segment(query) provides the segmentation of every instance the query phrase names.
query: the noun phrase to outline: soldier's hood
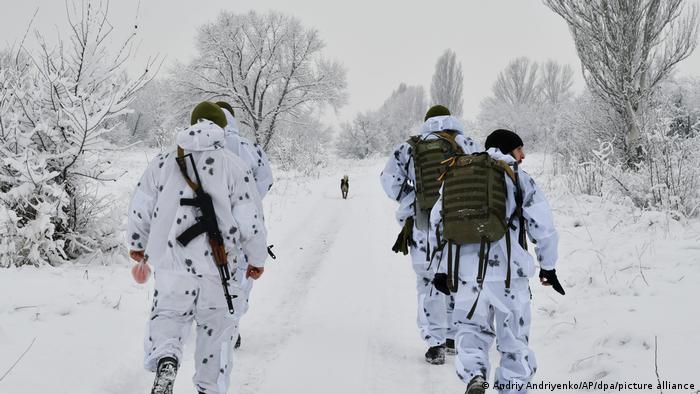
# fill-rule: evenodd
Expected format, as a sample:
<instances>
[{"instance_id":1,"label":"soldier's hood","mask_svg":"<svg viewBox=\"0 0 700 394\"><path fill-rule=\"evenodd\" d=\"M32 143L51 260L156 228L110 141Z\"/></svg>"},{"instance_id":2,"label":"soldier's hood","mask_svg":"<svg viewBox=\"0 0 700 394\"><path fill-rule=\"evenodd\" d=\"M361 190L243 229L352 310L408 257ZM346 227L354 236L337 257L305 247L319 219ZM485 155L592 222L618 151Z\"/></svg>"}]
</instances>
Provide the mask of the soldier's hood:
<instances>
[{"instance_id":1,"label":"soldier's hood","mask_svg":"<svg viewBox=\"0 0 700 394\"><path fill-rule=\"evenodd\" d=\"M503 154L498 148L492 147L493 148L489 148L486 152L493 158L497 160L500 160L504 161L510 165L514 164L516 161L514 157L509 154Z\"/></svg>"},{"instance_id":2,"label":"soldier's hood","mask_svg":"<svg viewBox=\"0 0 700 394\"><path fill-rule=\"evenodd\" d=\"M177 145L188 151L208 151L220 149L224 148L224 130L214 123L208 120L201 120L201 121L185 129L178 132L176 139Z\"/></svg>"},{"instance_id":3,"label":"soldier's hood","mask_svg":"<svg viewBox=\"0 0 700 394\"><path fill-rule=\"evenodd\" d=\"M227 124L225 128L225 135L233 134L234 135L239 135L240 131L240 126L236 118L227 110L223 110L227 120Z\"/></svg>"},{"instance_id":4,"label":"soldier's hood","mask_svg":"<svg viewBox=\"0 0 700 394\"><path fill-rule=\"evenodd\" d=\"M425 121L420 130L420 134L423 135L435 132L447 130L455 131L459 134L464 134L464 127L460 121L456 118L447 114L446 116L440 116L432 117Z\"/></svg>"}]
</instances>

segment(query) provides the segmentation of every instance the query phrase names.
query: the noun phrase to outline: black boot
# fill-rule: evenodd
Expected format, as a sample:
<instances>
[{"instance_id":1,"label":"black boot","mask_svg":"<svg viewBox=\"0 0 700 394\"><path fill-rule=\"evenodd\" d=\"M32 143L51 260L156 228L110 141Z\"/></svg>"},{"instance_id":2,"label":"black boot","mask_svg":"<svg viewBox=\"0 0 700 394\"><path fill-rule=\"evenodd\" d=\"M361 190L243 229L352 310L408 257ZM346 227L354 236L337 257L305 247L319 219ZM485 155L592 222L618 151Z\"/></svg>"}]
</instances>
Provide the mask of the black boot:
<instances>
[{"instance_id":1,"label":"black boot","mask_svg":"<svg viewBox=\"0 0 700 394\"><path fill-rule=\"evenodd\" d=\"M165 357L159 360L155 378L151 394L172 394L173 387L178 368L178 361L173 357Z\"/></svg>"},{"instance_id":2,"label":"black boot","mask_svg":"<svg viewBox=\"0 0 700 394\"><path fill-rule=\"evenodd\" d=\"M429 348L425 354L425 358L428 363L436 365L441 365L445 363L445 345L439 345L435 346Z\"/></svg>"},{"instance_id":3,"label":"black boot","mask_svg":"<svg viewBox=\"0 0 700 394\"><path fill-rule=\"evenodd\" d=\"M446 339L445 348L446 346L446 354L449 355L454 355L456 354L455 347L454 339Z\"/></svg>"},{"instance_id":4,"label":"black boot","mask_svg":"<svg viewBox=\"0 0 700 394\"><path fill-rule=\"evenodd\" d=\"M469 383L466 390L465 394L484 394L486 389L485 381L483 377L479 375L473 377Z\"/></svg>"},{"instance_id":5,"label":"black boot","mask_svg":"<svg viewBox=\"0 0 700 394\"><path fill-rule=\"evenodd\" d=\"M234 349L236 349L240 348L241 344L241 337L239 333L237 340L234 345Z\"/></svg>"}]
</instances>

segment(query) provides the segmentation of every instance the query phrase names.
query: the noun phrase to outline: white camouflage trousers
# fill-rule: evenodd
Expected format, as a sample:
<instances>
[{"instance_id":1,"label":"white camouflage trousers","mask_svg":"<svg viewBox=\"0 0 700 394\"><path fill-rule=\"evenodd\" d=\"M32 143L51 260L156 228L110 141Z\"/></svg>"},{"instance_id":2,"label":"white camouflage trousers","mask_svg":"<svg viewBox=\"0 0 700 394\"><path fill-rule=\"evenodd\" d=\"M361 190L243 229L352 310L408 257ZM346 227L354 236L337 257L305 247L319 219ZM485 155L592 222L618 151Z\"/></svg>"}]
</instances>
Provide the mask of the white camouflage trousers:
<instances>
[{"instance_id":1,"label":"white camouflage trousers","mask_svg":"<svg viewBox=\"0 0 700 394\"><path fill-rule=\"evenodd\" d=\"M435 259L432 265L426 259L425 252L417 248L411 248L410 253L413 268L416 275L417 297L417 325L420 331L421 336L425 343L430 347L436 346L444 344L447 338L453 339L455 334L451 324L452 309L454 303L450 297L436 290L432 284L432 280L437 270L438 259Z\"/></svg>"},{"instance_id":2,"label":"white camouflage trousers","mask_svg":"<svg viewBox=\"0 0 700 394\"><path fill-rule=\"evenodd\" d=\"M505 289L505 281L490 281L484 283L474 314L470 320L466 317L479 293L476 282L461 282L455 298L454 321L456 332L455 345L457 352L455 359L456 372L460 379L467 383L476 375L481 375L488 381L490 366L488 354L495 337L500 355L500 364L495 373L495 383L505 386L517 387L530 381L537 368L534 354L528 345L530 324L530 292L528 278L512 278L510 289ZM521 391L503 390L500 393L525 393L525 388Z\"/></svg>"},{"instance_id":3,"label":"white camouflage trousers","mask_svg":"<svg viewBox=\"0 0 700 394\"><path fill-rule=\"evenodd\" d=\"M164 357L171 356L182 362L182 348L192 327L192 321L196 322L195 371L193 381L197 390L207 394L225 394L229 385L233 351L233 343L237 335L237 328L234 316L229 313L219 276L200 276L185 272L165 270L159 270L154 274L155 282L155 289L152 309L144 344L146 369L156 371L158 360ZM236 291L234 286L230 286L230 291L233 296Z\"/></svg>"}]
</instances>

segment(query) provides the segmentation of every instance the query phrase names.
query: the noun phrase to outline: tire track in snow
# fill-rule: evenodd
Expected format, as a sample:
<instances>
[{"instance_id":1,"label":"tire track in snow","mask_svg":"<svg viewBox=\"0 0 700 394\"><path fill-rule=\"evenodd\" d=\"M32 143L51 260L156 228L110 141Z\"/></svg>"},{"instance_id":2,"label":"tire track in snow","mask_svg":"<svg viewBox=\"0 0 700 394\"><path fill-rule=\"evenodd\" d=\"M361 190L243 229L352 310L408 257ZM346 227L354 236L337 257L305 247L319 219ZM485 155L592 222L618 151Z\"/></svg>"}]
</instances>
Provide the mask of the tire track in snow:
<instances>
[{"instance_id":1,"label":"tire track in snow","mask_svg":"<svg viewBox=\"0 0 700 394\"><path fill-rule=\"evenodd\" d=\"M266 368L283 353L290 338L297 334L296 323L301 309L305 306L310 291L314 288L323 268L322 264L326 255L335 241L340 228L338 224L347 216L347 212L334 209L336 204L323 203L329 198L324 191L335 185L335 177L323 179L309 196L319 196L308 203L312 209L288 230L288 234L276 249L279 259L266 264L265 281L256 284L251 301L251 309L243 320L242 327L243 347L237 351L232 381L232 391L244 393L259 393L259 385L266 381Z\"/></svg>"},{"instance_id":2,"label":"tire track in snow","mask_svg":"<svg viewBox=\"0 0 700 394\"><path fill-rule=\"evenodd\" d=\"M377 180L379 166L358 169L352 176L349 200L326 201L320 212L334 212L323 221L336 230L321 252L316 255L314 279L298 284L309 286L290 317L285 310L289 325L276 328L289 331L279 348L264 355L253 355L239 364L243 378L241 392L272 393L282 392L311 394L316 393L439 393L464 390L455 377L451 360L444 366L427 365L423 359L425 349L415 326L415 278L407 256L396 256L389 250L398 229L392 218L396 206L383 195ZM266 370L256 375L250 375L250 363ZM334 178L331 185L323 190L336 190L337 186ZM306 270L300 269L295 274L297 278L303 278Z\"/></svg>"}]
</instances>

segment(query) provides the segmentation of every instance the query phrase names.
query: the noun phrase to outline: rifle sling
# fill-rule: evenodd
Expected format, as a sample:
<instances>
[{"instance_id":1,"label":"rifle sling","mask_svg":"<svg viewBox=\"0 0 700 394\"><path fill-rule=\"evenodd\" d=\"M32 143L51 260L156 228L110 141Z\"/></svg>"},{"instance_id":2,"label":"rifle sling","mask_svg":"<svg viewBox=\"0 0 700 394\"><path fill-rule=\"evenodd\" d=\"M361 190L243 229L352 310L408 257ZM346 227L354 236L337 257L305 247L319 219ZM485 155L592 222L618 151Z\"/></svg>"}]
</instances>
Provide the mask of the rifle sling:
<instances>
[{"instance_id":1,"label":"rifle sling","mask_svg":"<svg viewBox=\"0 0 700 394\"><path fill-rule=\"evenodd\" d=\"M202 186L192 181L187 172L184 150L179 146L177 148L177 159L176 161L180 170L180 171L189 187L196 192ZM193 167L193 169L196 173L196 168Z\"/></svg>"}]
</instances>

